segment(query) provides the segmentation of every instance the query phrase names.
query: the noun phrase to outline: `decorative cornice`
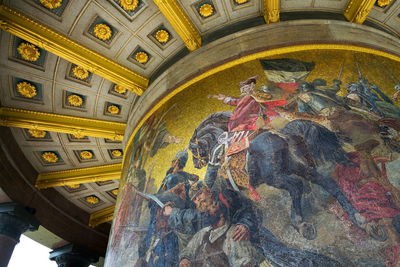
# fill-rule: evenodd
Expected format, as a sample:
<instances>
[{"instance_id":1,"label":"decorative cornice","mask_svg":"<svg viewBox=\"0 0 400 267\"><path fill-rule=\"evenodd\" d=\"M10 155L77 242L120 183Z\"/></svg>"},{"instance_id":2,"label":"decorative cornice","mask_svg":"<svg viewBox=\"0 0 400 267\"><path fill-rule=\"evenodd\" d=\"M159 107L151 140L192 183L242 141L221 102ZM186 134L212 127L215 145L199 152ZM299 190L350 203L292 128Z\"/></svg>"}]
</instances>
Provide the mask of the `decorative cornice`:
<instances>
[{"instance_id":1,"label":"decorative cornice","mask_svg":"<svg viewBox=\"0 0 400 267\"><path fill-rule=\"evenodd\" d=\"M154 0L154 2L176 31L184 42L187 48L191 51L193 51L201 47L201 43L202 43L200 34L197 30L194 25L189 19L189 18L185 13L182 7L178 4L177 0Z\"/></svg>"},{"instance_id":2,"label":"decorative cornice","mask_svg":"<svg viewBox=\"0 0 400 267\"><path fill-rule=\"evenodd\" d=\"M280 0L264 0L264 19L267 24L277 22L280 20Z\"/></svg>"},{"instance_id":3,"label":"decorative cornice","mask_svg":"<svg viewBox=\"0 0 400 267\"><path fill-rule=\"evenodd\" d=\"M105 78L130 90L139 95L141 95L148 85L148 79L109 59L71 40L65 36L56 32L26 16L4 5L0 5L0 29L4 30L52 53L73 63L83 67L89 71Z\"/></svg>"},{"instance_id":4,"label":"decorative cornice","mask_svg":"<svg viewBox=\"0 0 400 267\"><path fill-rule=\"evenodd\" d=\"M99 120L78 117L47 113L11 108L2 107L0 110L0 126L14 127L66 133L71 134L80 134L85 136L89 136L102 138L106 138L118 141L123 140L126 124L122 123Z\"/></svg>"},{"instance_id":5,"label":"decorative cornice","mask_svg":"<svg viewBox=\"0 0 400 267\"><path fill-rule=\"evenodd\" d=\"M64 171L59 171L39 174L36 181L35 188L42 189L59 186L65 186L103 181L114 180L120 179L122 167L122 164L110 164L112 165L107 165L77 169L68 170Z\"/></svg>"},{"instance_id":6,"label":"decorative cornice","mask_svg":"<svg viewBox=\"0 0 400 267\"><path fill-rule=\"evenodd\" d=\"M89 224L90 227L94 227L100 224L112 221L114 213L115 206L110 206L110 207L103 209L94 213L90 215Z\"/></svg>"},{"instance_id":7,"label":"decorative cornice","mask_svg":"<svg viewBox=\"0 0 400 267\"><path fill-rule=\"evenodd\" d=\"M368 15L372 9L376 1L377 0L350 0L343 14L348 21L351 22L362 24L366 19Z\"/></svg>"}]
</instances>

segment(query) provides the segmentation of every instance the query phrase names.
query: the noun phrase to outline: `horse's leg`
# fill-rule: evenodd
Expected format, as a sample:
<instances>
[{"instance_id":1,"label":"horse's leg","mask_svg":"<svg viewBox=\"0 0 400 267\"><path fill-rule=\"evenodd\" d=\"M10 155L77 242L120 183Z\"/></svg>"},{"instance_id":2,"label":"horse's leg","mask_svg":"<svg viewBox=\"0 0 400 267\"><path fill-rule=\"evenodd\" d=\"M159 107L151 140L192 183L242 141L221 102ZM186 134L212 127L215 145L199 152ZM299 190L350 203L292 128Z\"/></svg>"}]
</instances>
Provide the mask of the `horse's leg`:
<instances>
[{"instance_id":1,"label":"horse's leg","mask_svg":"<svg viewBox=\"0 0 400 267\"><path fill-rule=\"evenodd\" d=\"M347 214L348 214L350 219L354 223L358 226L360 226L365 223L365 219L361 216L356 208L355 208L344 194L342 190L337 183L337 182L327 175L322 175L316 171L308 177L310 181L320 186L331 195L336 198L339 203Z\"/></svg>"}]
</instances>

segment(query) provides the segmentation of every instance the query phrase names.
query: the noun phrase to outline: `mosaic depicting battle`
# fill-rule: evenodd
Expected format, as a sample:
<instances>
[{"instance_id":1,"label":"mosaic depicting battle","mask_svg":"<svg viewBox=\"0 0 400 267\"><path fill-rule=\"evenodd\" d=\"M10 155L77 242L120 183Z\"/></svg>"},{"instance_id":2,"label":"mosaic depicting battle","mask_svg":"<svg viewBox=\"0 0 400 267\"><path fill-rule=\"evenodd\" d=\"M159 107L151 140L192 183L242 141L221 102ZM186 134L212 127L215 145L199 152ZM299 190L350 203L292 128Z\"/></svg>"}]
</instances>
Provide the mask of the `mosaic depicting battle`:
<instances>
[{"instance_id":1,"label":"mosaic depicting battle","mask_svg":"<svg viewBox=\"0 0 400 267\"><path fill-rule=\"evenodd\" d=\"M164 119L180 105L174 104L152 116L136 133L126 182L122 190L123 199L115 223L111 248L123 250L126 257L114 260L122 265L155 267L168 266L190 267L213 266L251 267L256 266L302 267L331 266L400 266L400 109L397 104L400 96L400 82L389 69L382 70L385 76L396 84L389 94L362 72L363 67L356 59L354 69L358 78L348 84L341 81L343 63L337 71L338 75L331 80L307 78L316 68L315 62L283 58L258 60L267 82L260 82L261 76L250 74L236 86L236 95L208 94L207 101L221 107L220 111L203 116L197 127L190 129L191 137L184 138L171 134ZM152 171L158 162L152 161L154 155L179 144L186 148L173 151L173 158L164 158L171 164L156 184ZM186 171L190 160L196 169L203 170L204 176ZM345 94L337 94L341 90L345 90Z\"/></svg>"}]
</instances>

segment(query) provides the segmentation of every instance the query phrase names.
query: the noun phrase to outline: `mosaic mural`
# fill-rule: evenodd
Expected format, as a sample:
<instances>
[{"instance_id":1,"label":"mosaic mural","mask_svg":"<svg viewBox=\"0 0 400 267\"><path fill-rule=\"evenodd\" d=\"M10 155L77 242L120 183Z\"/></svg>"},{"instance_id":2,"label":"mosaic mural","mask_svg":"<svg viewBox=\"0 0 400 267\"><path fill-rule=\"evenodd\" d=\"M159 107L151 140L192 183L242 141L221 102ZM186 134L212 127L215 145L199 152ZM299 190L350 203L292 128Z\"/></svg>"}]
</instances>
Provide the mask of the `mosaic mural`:
<instances>
[{"instance_id":1,"label":"mosaic mural","mask_svg":"<svg viewBox=\"0 0 400 267\"><path fill-rule=\"evenodd\" d=\"M374 55L344 51L309 51L288 54L251 61L213 75L193 85L177 95L152 115L136 133L130 148L126 152L124 180L120 190L106 262L110 266L370 266L400 266L400 107L400 64Z\"/></svg>"}]
</instances>

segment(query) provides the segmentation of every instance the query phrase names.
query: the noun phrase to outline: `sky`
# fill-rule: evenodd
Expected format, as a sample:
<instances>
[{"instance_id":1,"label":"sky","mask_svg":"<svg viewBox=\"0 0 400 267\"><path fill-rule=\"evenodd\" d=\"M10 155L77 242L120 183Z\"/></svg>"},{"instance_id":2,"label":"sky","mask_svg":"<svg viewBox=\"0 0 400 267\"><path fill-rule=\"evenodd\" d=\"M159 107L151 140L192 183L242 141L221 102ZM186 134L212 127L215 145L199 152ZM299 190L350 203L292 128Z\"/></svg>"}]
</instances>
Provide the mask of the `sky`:
<instances>
[{"instance_id":1,"label":"sky","mask_svg":"<svg viewBox=\"0 0 400 267\"><path fill-rule=\"evenodd\" d=\"M8 267L52 267L57 267L56 261L49 261L49 255L50 249L33 240L29 238L22 234L20 238L20 243L16 245L12 256L9 263Z\"/></svg>"},{"instance_id":2,"label":"sky","mask_svg":"<svg viewBox=\"0 0 400 267\"><path fill-rule=\"evenodd\" d=\"M56 261L49 261L49 255L50 249L25 236L26 235L21 235L20 239L20 243L17 244L15 248L12 256L9 263L8 267L22 267L26 266L33 267L57 267Z\"/></svg>"}]
</instances>

